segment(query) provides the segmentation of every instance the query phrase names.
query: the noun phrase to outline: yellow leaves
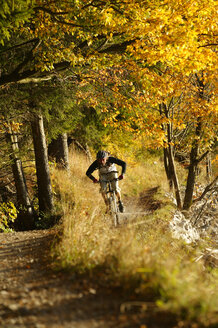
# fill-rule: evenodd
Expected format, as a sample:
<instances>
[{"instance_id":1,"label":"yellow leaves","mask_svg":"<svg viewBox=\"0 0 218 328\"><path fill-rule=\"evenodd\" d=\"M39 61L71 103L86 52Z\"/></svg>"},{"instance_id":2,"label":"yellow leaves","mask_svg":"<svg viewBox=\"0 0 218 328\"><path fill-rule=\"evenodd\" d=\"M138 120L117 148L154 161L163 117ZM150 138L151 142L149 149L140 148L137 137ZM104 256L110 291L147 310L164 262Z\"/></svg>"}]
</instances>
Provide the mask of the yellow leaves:
<instances>
[{"instance_id":1,"label":"yellow leaves","mask_svg":"<svg viewBox=\"0 0 218 328\"><path fill-rule=\"evenodd\" d=\"M182 130L186 128L186 124L184 123L179 124L177 127L179 130Z\"/></svg>"},{"instance_id":2,"label":"yellow leaves","mask_svg":"<svg viewBox=\"0 0 218 328\"><path fill-rule=\"evenodd\" d=\"M111 25L111 24L113 21L113 16L112 9L111 8L107 9L106 11L104 11L103 15L106 25L109 24L107 25Z\"/></svg>"},{"instance_id":3,"label":"yellow leaves","mask_svg":"<svg viewBox=\"0 0 218 328\"><path fill-rule=\"evenodd\" d=\"M144 60L151 64L155 64L161 61L172 67L175 66L182 71L189 62L187 74L204 67L206 59L202 57L197 61L195 55L200 53L199 47L199 35L206 35L215 28L216 24L215 17L215 1L211 0L207 1L202 1L198 0L194 1L166 0L160 2L154 0L146 1L141 1L125 0L117 4L117 9L110 1L99 3L98 7L90 5L90 1L77 0L72 4L53 2L48 4L49 10L59 13L63 10L66 14L62 17L68 24L58 24L48 12L39 11L34 19L34 30L35 36L47 41L45 45L47 57L66 60L71 57L66 55L62 57L62 50L60 45L67 34L72 35L76 38L84 40L88 40L88 45L91 47L97 35L102 35L102 31L112 41L114 33L122 33L126 36L126 40L137 40L134 45L128 47L128 52L137 60ZM83 28L77 28L70 25L76 22L79 26L81 20ZM211 66L215 60L210 61L212 54L207 54ZM67 47L72 54L74 50ZM72 58L73 62L76 63L76 59ZM50 53L55 51L55 56ZM86 26L90 26L89 32ZM55 39L59 41L55 45ZM42 2L38 0L37 5ZM30 35L34 31L29 31ZM45 5L43 1L41 6Z\"/></svg>"},{"instance_id":4,"label":"yellow leaves","mask_svg":"<svg viewBox=\"0 0 218 328\"><path fill-rule=\"evenodd\" d=\"M0 132L3 133L12 133L10 132L18 133L20 129L20 127L24 124L12 121L10 122L5 122L4 117L1 117L0 120L1 120L0 123L1 124L0 127Z\"/></svg>"},{"instance_id":5,"label":"yellow leaves","mask_svg":"<svg viewBox=\"0 0 218 328\"><path fill-rule=\"evenodd\" d=\"M210 1L210 10L204 0L203 5L200 0L186 2L176 1L164 1L161 6L156 2L150 1L148 5L150 9L150 17L145 18L144 11L145 13L144 3L141 4L140 8L135 9L135 21L130 24L128 31L129 35L134 36L138 41L132 46L128 48L131 54L137 59L145 59L151 64L155 64L159 61L166 62L169 66L177 65L177 69L181 66L181 72L189 60L190 64L187 73L204 68L206 59L196 60L195 57L200 51L199 46L199 34L208 33L204 28L208 29L209 25L215 26L215 16L212 16L214 1ZM207 25L209 19L211 24ZM211 52L210 57L213 57Z\"/></svg>"}]
</instances>

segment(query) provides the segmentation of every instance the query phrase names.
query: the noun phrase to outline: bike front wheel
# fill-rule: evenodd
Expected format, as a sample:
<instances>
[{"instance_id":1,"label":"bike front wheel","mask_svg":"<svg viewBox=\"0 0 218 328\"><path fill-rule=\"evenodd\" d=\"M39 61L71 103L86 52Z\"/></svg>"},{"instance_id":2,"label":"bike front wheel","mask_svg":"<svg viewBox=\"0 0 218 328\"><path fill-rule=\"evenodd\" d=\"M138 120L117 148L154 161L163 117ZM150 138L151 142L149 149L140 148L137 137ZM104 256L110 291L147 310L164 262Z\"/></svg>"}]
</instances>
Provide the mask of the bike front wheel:
<instances>
[{"instance_id":1,"label":"bike front wheel","mask_svg":"<svg viewBox=\"0 0 218 328\"><path fill-rule=\"evenodd\" d=\"M111 198L111 211L113 222L113 224L116 228L119 224L119 212L117 204L117 202L116 198L115 193L114 193Z\"/></svg>"}]
</instances>

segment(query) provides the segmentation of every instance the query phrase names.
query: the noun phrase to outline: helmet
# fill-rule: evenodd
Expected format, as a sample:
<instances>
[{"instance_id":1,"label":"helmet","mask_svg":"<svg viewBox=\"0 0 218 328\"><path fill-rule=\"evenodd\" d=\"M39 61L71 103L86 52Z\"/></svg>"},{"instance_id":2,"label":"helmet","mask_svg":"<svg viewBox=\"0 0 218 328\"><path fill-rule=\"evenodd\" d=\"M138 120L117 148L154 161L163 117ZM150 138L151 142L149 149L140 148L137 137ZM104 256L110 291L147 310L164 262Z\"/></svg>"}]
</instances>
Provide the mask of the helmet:
<instances>
[{"instance_id":1,"label":"helmet","mask_svg":"<svg viewBox=\"0 0 218 328\"><path fill-rule=\"evenodd\" d=\"M102 159L108 156L108 153L106 151L102 150L98 151L98 152L96 156L97 159Z\"/></svg>"}]
</instances>

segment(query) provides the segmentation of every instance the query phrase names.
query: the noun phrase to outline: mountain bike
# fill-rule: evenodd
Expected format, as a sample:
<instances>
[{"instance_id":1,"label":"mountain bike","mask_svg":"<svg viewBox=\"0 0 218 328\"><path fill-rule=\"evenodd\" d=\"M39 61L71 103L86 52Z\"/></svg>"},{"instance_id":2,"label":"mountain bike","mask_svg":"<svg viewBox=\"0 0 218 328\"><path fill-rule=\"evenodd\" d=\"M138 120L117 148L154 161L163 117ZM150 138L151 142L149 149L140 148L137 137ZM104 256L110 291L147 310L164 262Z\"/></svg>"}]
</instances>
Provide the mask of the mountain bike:
<instances>
[{"instance_id":1,"label":"mountain bike","mask_svg":"<svg viewBox=\"0 0 218 328\"><path fill-rule=\"evenodd\" d=\"M115 191L112 188L112 181L116 181L120 180L117 178L115 178L111 180L100 180L106 182L107 186L106 193L107 200L109 208L109 212L112 218L113 223L114 227L117 227L119 224L120 217L120 213L117 200Z\"/></svg>"}]
</instances>

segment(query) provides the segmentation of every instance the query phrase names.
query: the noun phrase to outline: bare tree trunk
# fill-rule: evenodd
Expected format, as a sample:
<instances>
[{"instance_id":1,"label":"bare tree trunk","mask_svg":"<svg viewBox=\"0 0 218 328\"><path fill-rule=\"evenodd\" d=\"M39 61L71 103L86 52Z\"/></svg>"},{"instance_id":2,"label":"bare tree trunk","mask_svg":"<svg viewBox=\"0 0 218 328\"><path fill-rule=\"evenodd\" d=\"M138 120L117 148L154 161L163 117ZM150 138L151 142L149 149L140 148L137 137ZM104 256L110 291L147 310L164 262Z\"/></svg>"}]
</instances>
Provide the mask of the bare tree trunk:
<instances>
[{"instance_id":1,"label":"bare tree trunk","mask_svg":"<svg viewBox=\"0 0 218 328\"><path fill-rule=\"evenodd\" d=\"M192 203L193 194L198 165L201 160L206 156L208 155L209 151L206 151L198 160L199 146L199 140L201 135L203 122L202 117L198 117L197 119L197 123L195 131L195 138L192 144L192 147L190 155L190 162L188 175L185 194L184 200L183 207L184 210L188 210L190 207ZM198 95L200 99L208 99L209 102L209 98L207 95L207 91L205 94L205 86L203 72L201 72L201 76L199 77L197 73L195 74L196 84L198 88Z\"/></svg>"},{"instance_id":2,"label":"bare tree trunk","mask_svg":"<svg viewBox=\"0 0 218 328\"><path fill-rule=\"evenodd\" d=\"M85 147L87 156L89 161L89 162L93 162L93 160L89 147L87 143L86 143Z\"/></svg>"},{"instance_id":3,"label":"bare tree trunk","mask_svg":"<svg viewBox=\"0 0 218 328\"><path fill-rule=\"evenodd\" d=\"M164 163L165 171L169 185L170 190L174 189L173 188L172 172L171 172L169 164L169 158L168 149L164 147L163 149L164 155Z\"/></svg>"},{"instance_id":4,"label":"bare tree trunk","mask_svg":"<svg viewBox=\"0 0 218 328\"><path fill-rule=\"evenodd\" d=\"M81 151L86 155L90 163L94 161L93 160L89 147L87 143L84 145L82 145L79 141L74 138L69 138L68 140L68 144L69 144L73 143L76 149L80 150Z\"/></svg>"},{"instance_id":5,"label":"bare tree trunk","mask_svg":"<svg viewBox=\"0 0 218 328\"><path fill-rule=\"evenodd\" d=\"M188 175L185 193L184 201L183 206L183 210L188 210L190 207L192 203L193 194L194 190L196 176L197 168L199 162L198 157L199 144L198 137L200 137L201 130L202 126L201 120L199 117L198 122L198 123L195 130L196 138L193 142L192 147L190 154L190 162L188 171Z\"/></svg>"},{"instance_id":6,"label":"bare tree trunk","mask_svg":"<svg viewBox=\"0 0 218 328\"><path fill-rule=\"evenodd\" d=\"M62 133L64 134L59 135L57 139L53 139L51 143L49 144L48 148L48 152L49 156L54 157L57 163L63 168L68 170L69 168L69 155L67 138L67 133Z\"/></svg>"},{"instance_id":7,"label":"bare tree trunk","mask_svg":"<svg viewBox=\"0 0 218 328\"><path fill-rule=\"evenodd\" d=\"M36 170L38 189L39 211L45 213L50 213L53 208L53 198L51 184L49 167L48 162L48 158L46 140L44 130L43 119L42 115L35 115L33 119L31 124L33 137L34 149L35 156Z\"/></svg>"},{"instance_id":8,"label":"bare tree trunk","mask_svg":"<svg viewBox=\"0 0 218 328\"><path fill-rule=\"evenodd\" d=\"M212 176L212 169L211 160L211 156L210 151L207 155L206 160L206 177L209 182L211 178Z\"/></svg>"},{"instance_id":9,"label":"bare tree trunk","mask_svg":"<svg viewBox=\"0 0 218 328\"><path fill-rule=\"evenodd\" d=\"M177 204L177 208L180 209L182 208L182 204L180 190L179 183L176 171L175 163L174 159L173 148L172 144L173 140L173 127L171 122L167 123L166 133L167 135L167 145L168 145L166 154L168 159L168 174L172 184L173 181L173 185L174 187L176 200ZM169 110L166 105L166 104L163 103L162 106L164 113L167 119L170 119L169 114ZM172 116L173 118L173 113Z\"/></svg>"},{"instance_id":10,"label":"bare tree trunk","mask_svg":"<svg viewBox=\"0 0 218 328\"><path fill-rule=\"evenodd\" d=\"M179 183L176 171L175 163L174 158L172 146L170 143L168 146L169 165L170 170L170 174L172 177L172 179L175 191L176 200L177 204L177 208L180 209L182 208L182 204L180 190Z\"/></svg>"},{"instance_id":11,"label":"bare tree trunk","mask_svg":"<svg viewBox=\"0 0 218 328\"><path fill-rule=\"evenodd\" d=\"M159 105L159 111L161 116L163 115L168 119L168 123L165 125L164 123L162 126L163 131L164 131L167 138L166 145L167 143L167 147L164 147L164 164L165 170L169 184L170 190L174 187L176 200L178 209L181 209L182 205L178 178L177 176L175 164L174 159L173 148L172 144L173 138L173 127L171 122L170 124L170 104L168 108L165 103L163 103ZM171 115L173 119L173 110L171 114ZM173 103L173 98L171 103L172 105Z\"/></svg>"},{"instance_id":12,"label":"bare tree trunk","mask_svg":"<svg viewBox=\"0 0 218 328\"><path fill-rule=\"evenodd\" d=\"M12 130L7 136L7 140L11 145L11 151L10 158L12 162L12 170L14 178L16 191L17 201L19 213L18 214L18 221L19 226L22 230L26 230L33 229L34 225L34 211L28 193L25 177L21 161L18 157L18 152L19 150L17 136Z\"/></svg>"}]
</instances>

